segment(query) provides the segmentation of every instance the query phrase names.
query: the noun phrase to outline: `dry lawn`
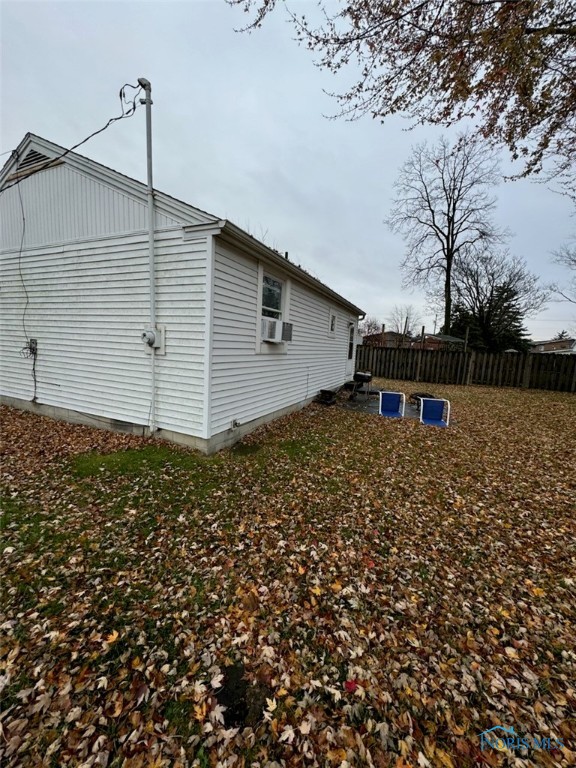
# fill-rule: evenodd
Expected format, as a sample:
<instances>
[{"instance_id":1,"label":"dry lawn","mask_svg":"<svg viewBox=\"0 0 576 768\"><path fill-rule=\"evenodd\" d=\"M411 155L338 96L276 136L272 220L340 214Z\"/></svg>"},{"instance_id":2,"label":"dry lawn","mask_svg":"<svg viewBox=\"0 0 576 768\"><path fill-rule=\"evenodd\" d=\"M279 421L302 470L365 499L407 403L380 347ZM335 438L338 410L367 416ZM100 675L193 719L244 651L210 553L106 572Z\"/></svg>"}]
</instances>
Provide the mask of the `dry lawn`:
<instances>
[{"instance_id":1,"label":"dry lawn","mask_svg":"<svg viewBox=\"0 0 576 768\"><path fill-rule=\"evenodd\" d=\"M576 399L565 393L434 386L431 390L452 400L454 427L441 429L314 405L258 431L234 449L209 458L161 442L116 435L3 409L2 603L0 661L3 712L0 718L0 761L3 766L371 766L468 768L474 766L576 765L576 568L575 467ZM550 739L550 749L480 749L479 733L496 725L513 726L518 737ZM428 387L405 382L378 382L407 392Z\"/></svg>"}]
</instances>

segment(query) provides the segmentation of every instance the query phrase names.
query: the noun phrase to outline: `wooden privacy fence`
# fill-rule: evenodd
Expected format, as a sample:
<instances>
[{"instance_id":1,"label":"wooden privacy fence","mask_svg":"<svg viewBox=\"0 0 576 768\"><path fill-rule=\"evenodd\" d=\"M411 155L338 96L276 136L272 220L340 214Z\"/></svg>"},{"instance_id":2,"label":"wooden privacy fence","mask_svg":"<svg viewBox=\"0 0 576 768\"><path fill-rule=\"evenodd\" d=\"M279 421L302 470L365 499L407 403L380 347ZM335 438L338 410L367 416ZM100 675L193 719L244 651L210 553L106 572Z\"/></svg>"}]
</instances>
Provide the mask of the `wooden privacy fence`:
<instances>
[{"instance_id":1,"label":"wooden privacy fence","mask_svg":"<svg viewBox=\"0 0 576 768\"><path fill-rule=\"evenodd\" d=\"M375 377L464 385L474 384L503 387L507 386L576 392L576 354L500 353L448 351L357 346L356 370L370 370Z\"/></svg>"}]
</instances>

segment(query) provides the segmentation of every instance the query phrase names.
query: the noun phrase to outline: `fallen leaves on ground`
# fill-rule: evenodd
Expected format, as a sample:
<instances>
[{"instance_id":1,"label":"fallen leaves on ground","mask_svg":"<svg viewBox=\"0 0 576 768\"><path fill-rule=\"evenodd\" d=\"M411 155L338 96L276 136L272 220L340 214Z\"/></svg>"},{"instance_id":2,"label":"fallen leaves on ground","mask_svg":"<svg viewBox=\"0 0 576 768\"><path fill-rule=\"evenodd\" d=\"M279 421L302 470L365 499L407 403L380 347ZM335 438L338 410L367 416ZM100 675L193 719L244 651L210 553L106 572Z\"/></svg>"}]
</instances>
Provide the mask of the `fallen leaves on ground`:
<instances>
[{"instance_id":1,"label":"fallen leaves on ground","mask_svg":"<svg viewBox=\"0 0 576 768\"><path fill-rule=\"evenodd\" d=\"M574 495L575 396L559 393L434 386L435 393L451 398L454 424L446 430L315 405L258 430L236 448L209 458L157 441L74 426L3 408L2 637L0 641L0 760L4 766L394 766L398 767L576 765L576 569ZM563 740L563 749L516 751L480 750L479 733L495 725L514 726L517 734Z\"/></svg>"}]
</instances>

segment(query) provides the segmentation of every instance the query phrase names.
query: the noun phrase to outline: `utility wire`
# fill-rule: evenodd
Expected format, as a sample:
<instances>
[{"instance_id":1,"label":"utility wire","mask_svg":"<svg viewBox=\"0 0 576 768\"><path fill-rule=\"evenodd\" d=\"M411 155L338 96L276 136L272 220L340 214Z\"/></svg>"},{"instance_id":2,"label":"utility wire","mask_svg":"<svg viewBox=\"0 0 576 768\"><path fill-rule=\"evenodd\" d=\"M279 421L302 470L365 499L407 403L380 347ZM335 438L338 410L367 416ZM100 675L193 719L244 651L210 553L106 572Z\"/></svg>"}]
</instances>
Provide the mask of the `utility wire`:
<instances>
[{"instance_id":1,"label":"utility wire","mask_svg":"<svg viewBox=\"0 0 576 768\"><path fill-rule=\"evenodd\" d=\"M33 175L50 167L74 150L86 143L95 136L103 132L115 122L131 116L135 113L138 104L137 100L143 89L140 85L125 84L119 92L122 113L118 116L112 118L101 128L93 132L87 137L48 162L31 171L0 190L0 194L8 189L19 185L21 181ZM22 230L17 261L20 280L25 296L25 304L22 316L22 324L26 343L20 352L23 357L32 358L32 368L31 373L33 381L33 391L32 402L36 401L37 386L36 367L38 350L35 340L31 340L28 334L26 326L26 316L30 301L30 297L24 278L22 267L22 259L26 228L26 218L23 198L20 188L18 188L18 195L22 219ZM12 154L16 160L16 174L18 175L20 168L20 156L17 150L12 150ZM130 88L136 91L131 100L126 98L126 88ZM4 152L1 156L9 153Z\"/></svg>"},{"instance_id":2,"label":"utility wire","mask_svg":"<svg viewBox=\"0 0 576 768\"><path fill-rule=\"evenodd\" d=\"M26 326L26 315L30 301L29 294L24 278L22 267L22 258L26 229L26 219L23 200L20 187L18 193L22 219L22 231L17 261L20 280L25 296L25 304L22 315L22 321L23 331L26 339L26 343L20 352L23 357L32 358L32 363L31 374L33 382L33 389L32 402L36 402L37 392L37 378L36 373L37 351L37 344L31 340L28 334ZM16 168L18 172L20 158L18 152L14 149L14 153L16 160Z\"/></svg>"},{"instance_id":3,"label":"utility wire","mask_svg":"<svg viewBox=\"0 0 576 768\"><path fill-rule=\"evenodd\" d=\"M68 154L84 144L97 135L105 131L109 126L118 121L132 116L135 112L137 108L137 100L143 88L139 85L124 84L119 92L122 114L112 118L101 128L95 131L78 143L66 150L58 156L47 162L6 186L0 190L0 194L19 184L25 179L29 178L33 175L50 167L59 161ZM137 91L132 99L127 99L125 91L128 87Z\"/></svg>"}]
</instances>

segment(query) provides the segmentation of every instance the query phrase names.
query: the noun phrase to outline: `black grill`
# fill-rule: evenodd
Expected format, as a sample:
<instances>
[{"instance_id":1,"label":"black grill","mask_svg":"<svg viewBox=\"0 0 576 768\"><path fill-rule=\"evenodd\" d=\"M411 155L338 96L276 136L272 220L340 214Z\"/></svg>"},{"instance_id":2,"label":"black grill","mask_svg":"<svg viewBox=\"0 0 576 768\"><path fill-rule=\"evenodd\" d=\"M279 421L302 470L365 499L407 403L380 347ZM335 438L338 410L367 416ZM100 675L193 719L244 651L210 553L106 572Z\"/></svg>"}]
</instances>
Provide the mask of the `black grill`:
<instances>
[{"instance_id":1,"label":"black grill","mask_svg":"<svg viewBox=\"0 0 576 768\"><path fill-rule=\"evenodd\" d=\"M373 377L370 371L359 371L354 374L354 381L358 383L366 384L371 382Z\"/></svg>"}]
</instances>

